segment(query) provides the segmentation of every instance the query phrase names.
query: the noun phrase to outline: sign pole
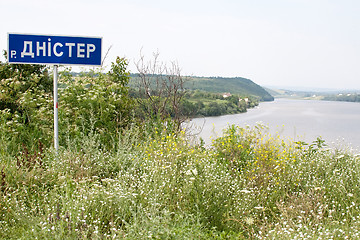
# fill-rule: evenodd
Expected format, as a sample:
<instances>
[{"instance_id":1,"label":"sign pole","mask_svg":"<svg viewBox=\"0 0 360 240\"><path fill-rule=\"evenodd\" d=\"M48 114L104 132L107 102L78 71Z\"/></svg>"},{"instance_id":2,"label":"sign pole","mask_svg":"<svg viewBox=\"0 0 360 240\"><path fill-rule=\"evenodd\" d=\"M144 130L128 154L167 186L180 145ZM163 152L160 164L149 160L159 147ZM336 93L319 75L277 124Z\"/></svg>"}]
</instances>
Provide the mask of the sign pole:
<instances>
[{"instance_id":1,"label":"sign pole","mask_svg":"<svg viewBox=\"0 0 360 240\"><path fill-rule=\"evenodd\" d=\"M54 65L53 76L54 100L54 147L57 153L59 147L58 136L58 65Z\"/></svg>"}]
</instances>

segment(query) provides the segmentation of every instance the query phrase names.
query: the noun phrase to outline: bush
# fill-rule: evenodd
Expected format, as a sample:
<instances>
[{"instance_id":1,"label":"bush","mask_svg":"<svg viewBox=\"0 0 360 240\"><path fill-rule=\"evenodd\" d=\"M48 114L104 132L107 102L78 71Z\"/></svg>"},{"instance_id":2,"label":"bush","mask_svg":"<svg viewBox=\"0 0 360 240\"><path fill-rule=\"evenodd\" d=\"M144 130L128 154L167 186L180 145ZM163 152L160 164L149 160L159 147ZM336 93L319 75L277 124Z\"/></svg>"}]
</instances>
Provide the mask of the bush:
<instances>
[{"instance_id":1,"label":"bush","mask_svg":"<svg viewBox=\"0 0 360 240\"><path fill-rule=\"evenodd\" d=\"M60 106L59 110L60 126L60 145L66 146L68 139L80 139L87 135L96 133L102 146L108 148L113 146L116 142L118 134L130 124L131 120L131 112L134 105L128 95L128 89L127 84L129 80L129 73L126 71L127 63L125 59L117 58L116 63L112 63L111 69L108 74L93 71L74 78L66 72L62 73L60 78L65 87L59 90L59 96Z\"/></svg>"},{"instance_id":2,"label":"bush","mask_svg":"<svg viewBox=\"0 0 360 240\"><path fill-rule=\"evenodd\" d=\"M128 88L129 74L126 69L127 61L122 58L117 58L115 63L111 64L111 69L106 75L100 72L92 71L73 77L69 71L65 70L60 73L59 84L59 140L61 146L65 146L69 143L69 139L80 139L91 134L97 134L100 146L108 148L116 145L117 135L130 125L132 113L133 104L128 95ZM1 63L0 68L1 79L0 86L0 123L2 131L1 136L9 142L2 147L15 154L25 148L34 149L39 140L46 147L50 147L53 139L53 110L52 81L48 73L48 69L41 65L22 65Z\"/></svg>"},{"instance_id":3,"label":"bush","mask_svg":"<svg viewBox=\"0 0 360 240\"><path fill-rule=\"evenodd\" d=\"M4 147L11 152L19 152L23 144L31 149L35 147L37 143L34 139L40 140L45 146L49 146L52 123L52 98L51 94L52 88L52 81L48 73L48 69L42 65L32 65L12 64L0 62L0 121L2 136L8 139L8 143Z\"/></svg>"}]
</instances>

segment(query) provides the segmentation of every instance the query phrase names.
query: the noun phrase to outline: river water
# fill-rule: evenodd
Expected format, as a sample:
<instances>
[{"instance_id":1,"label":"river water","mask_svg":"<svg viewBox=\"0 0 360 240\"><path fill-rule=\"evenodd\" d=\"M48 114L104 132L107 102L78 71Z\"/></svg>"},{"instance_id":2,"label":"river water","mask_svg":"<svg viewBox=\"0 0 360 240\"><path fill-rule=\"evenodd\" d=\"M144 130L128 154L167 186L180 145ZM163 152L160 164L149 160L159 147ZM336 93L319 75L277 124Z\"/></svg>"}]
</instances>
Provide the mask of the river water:
<instances>
[{"instance_id":1,"label":"river water","mask_svg":"<svg viewBox=\"0 0 360 240\"><path fill-rule=\"evenodd\" d=\"M230 125L234 124L243 127L247 125L253 126L260 123L268 126L271 134L279 134L283 138L297 141L300 140L310 143L320 137L325 140L328 146L338 148L350 148L358 153L360 148L360 103L308 100L277 99L273 102L264 102L254 109L250 109L245 113L215 117L197 118L193 119L187 123L187 128L190 128L193 134L203 139L208 146L211 142L211 139L221 136L223 129Z\"/></svg>"}]
</instances>

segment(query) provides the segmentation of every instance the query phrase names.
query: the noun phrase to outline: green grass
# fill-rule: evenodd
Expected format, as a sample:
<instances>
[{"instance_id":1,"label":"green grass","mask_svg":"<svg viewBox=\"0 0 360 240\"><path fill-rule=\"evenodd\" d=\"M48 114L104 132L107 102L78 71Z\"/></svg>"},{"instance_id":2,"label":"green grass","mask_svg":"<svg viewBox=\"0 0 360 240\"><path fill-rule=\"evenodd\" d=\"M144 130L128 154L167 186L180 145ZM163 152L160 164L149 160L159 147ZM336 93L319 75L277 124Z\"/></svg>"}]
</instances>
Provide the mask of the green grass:
<instances>
[{"instance_id":1,"label":"green grass","mask_svg":"<svg viewBox=\"0 0 360 240\"><path fill-rule=\"evenodd\" d=\"M25 152L12 156L0 150L0 239L6 239L358 239L360 235L360 172L359 157L344 150L327 149L319 139L310 146L299 143L287 142L276 136L269 135L265 127L246 128L230 127L221 138L215 139L211 147L192 144L186 133L167 131L165 127L155 128L146 135L143 130L134 127L121 136L111 151L99 150L99 136L94 135L80 139L55 154L51 148L36 152ZM0 146L7 146L6 139L1 139Z\"/></svg>"}]
</instances>

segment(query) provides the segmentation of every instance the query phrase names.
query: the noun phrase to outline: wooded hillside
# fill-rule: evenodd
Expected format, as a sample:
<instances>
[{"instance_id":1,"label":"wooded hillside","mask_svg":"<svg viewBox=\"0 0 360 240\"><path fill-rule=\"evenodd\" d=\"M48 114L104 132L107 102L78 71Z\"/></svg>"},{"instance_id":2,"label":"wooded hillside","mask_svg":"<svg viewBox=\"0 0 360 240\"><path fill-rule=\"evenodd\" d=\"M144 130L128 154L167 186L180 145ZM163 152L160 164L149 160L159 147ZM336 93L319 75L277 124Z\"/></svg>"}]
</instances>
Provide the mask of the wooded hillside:
<instances>
[{"instance_id":1,"label":"wooded hillside","mask_svg":"<svg viewBox=\"0 0 360 240\"><path fill-rule=\"evenodd\" d=\"M273 101L274 99L266 90L257 84L250 80L245 78L237 77L233 78L215 77L189 77L189 81L184 85L190 89L196 89L211 92L219 93L230 92L231 94L235 94L245 96L249 96L258 97L260 101Z\"/></svg>"}]
</instances>

